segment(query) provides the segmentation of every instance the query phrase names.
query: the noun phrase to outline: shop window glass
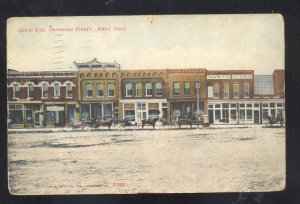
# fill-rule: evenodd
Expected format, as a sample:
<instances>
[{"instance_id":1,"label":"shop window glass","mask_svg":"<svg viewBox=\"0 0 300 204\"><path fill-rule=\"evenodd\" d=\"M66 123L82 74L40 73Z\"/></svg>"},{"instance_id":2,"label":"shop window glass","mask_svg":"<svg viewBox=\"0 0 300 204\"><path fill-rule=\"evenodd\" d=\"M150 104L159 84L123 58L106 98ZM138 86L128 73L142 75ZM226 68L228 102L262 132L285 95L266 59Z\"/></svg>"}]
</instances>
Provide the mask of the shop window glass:
<instances>
[{"instance_id":1,"label":"shop window glass","mask_svg":"<svg viewBox=\"0 0 300 204\"><path fill-rule=\"evenodd\" d=\"M230 110L230 117L232 120L236 120L236 110Z\"/></svg>"},{"instance_id":2,"label":"shop window glass","mask_svg":"<svg viewBox=\"0 0 300 204\"><path fill-rule=\"evenodd\" d=\"M113 117L113 113L112 104L103 104L104 112L104 120L112 119Z\"/></svg>"},{"instance_id":3,"label":"shop window glass","mask_svg":"<svg viewBox=\"0 0 300 204\"><path fill-rule=\"evenodd\" d=\"M277 107L283 107L282 104L283 103L277 103Z\"/></svg>"},{"instance_id":4,"label":"shop window glass","mask_svg":"<svg viewBox=\"0 0 300 204\"><path fill-rule=\"evenodd\" d=\"M223 108L229 108L229 104L228 103L224 103L222 104Z\"/></svg>"},{"instance_id":5,"label":"shop window glass","mask_svg":"<svg viewBox=\"0 0 300 204\"><path fill-rule=\"evenodd\" d=\"M74 123L76 120L76 115L75 117L76 113L76 105L74 104L68 104L67 107L67 123Z\"/></svg>"},{"instance_id":6,"label":"shop window glass","mask_svg":"<svg viewBox=\"0 0 300 204\"><path fill-rule=\"evenodd\" d=\"M155 110L149 110L148 113L149 118L158 118L160 113L161 112L157 109Z\"/></svg>"},{"instance_id":7,"label":"shop window glass","mask_svg":"<svg viewBox=\"0 0 300 204\"><path fill-rule=\"evenodd\" d=\"M131 121L135 121L135 110L125 110L124 113L124 120Z\"/></svg>"},{"instance_id":8,"label":"shop window glass","mask_svg":"<svg viewBox=\"0 0 300 204\"><path fill-rule=\"evenodd\" d=\"M254 107L258 108L259 107L259 103L255 103L254 106Z\"/></svg>"},{"instance_id":9,"label":"shop window glass","mask_svg":"<svg viewBox=\"0 0 300 204\"><path fill-rule=\"evenodd\" d=\"M240 104L239 107L244 108L245 106L245 104Z\"/></svg>"},{"instance_id":10,"label":"shop window glass","mask_svg":"<svg viewBox=\"0 0 300 204\"><path fill-rule=\"evenodd\" d=\"M270 107L273 108L275 107L275 103L270 103Z\"/></svg>"},{"instance_id":11,"label":"shop window glass","mask_svg":"<svg viewBox=\"0 0 300 204\"><path fill-rule=\"evenodd\" d=\"M252 108L252 104L247 104L247 108Z\"/></svg>"},{"instance_id":12,"label":"shop window glass","mask_svg":"<svg viewBox=\"0 0 300 204\"><path fill-rule=\"evenodd\" d=\"M81 104L81 120L84 121L88 121L90 118L90 104Z\"/></svg>"},{"instance_id":13,"label":"shop window glass","mask_svg":"<svg viewBox=\"0 0 300 204\"><path fill-rule=\"evenodd\" d=\"M268 109L263 109L263 119L267 119L268 117Z\"/></svg>"},{"instance_id":14,"label":"shop window glass","mask_svg":"<svg viewBox=\"0 0 300 204\"><path fill-rule=\"evenodd\" d=\"M275 109L271 109L270 112L273 117L275 117Z\"/></svg>"},{"instance_id":15,"label":"shop window glass","mask_svg":"<svg viewBox=\"0 0 300 204\"><path fill-rule=\"evenodd\" d=\"M246 111L247 113L247 119L252 119L252 110L248 110Z\"/></svg>"},{"instance_id":16,"label":"shop window glass","mask_svg":"<svg viewBox=\"0 0 300 204\"><path fill-rule=\"evenodd\" d=\"M136 83L136 97L141 97L142 95L142 83Z\"/></svg>"},{"instance_id":17,"label":"shop window glass","mask_svg":"<svg viewBox=\"0 0 300 204\"><path fill-rule=\"evenodd\" d=\"M22 105L10 105L9 108L9 114L10 124L23 124L23 110Z\"/></svg>"},{"instance_id":18,"label":"shop window glass","mask_svg":"<svg viewBox=\"0 0 300 204\"><path fill-rule=\"evenodd\" d=\"M232 108L236 108L236 104L230 104L231 109Z\"/></svg>"},{"instance_id":19,"label":"shop window glass","mask_svg":"<svg viewBox=\"0 0 300 204\"><path fill-rule=\"evenodd\" d=\"M243 120L245 119L245 110L240 110L240 119Z\"/></svg>"},{"instance_id":20,"label":"shop window glass","mask_svg":"<svg viewBox=\"0 0 300 204\"><path fill-rule=\"evenodd\" d=\"M215 108L220 108L222 106L219 104L215 104Z\"/></svg>"},{"instance_id":21,"label":"shop window glass","mask_svg":"<svg viewBox=\"0 0 300 204\"><path fill-rule=\"evenodd\" d=\"M215 120L220 120L221 118L221 114L220 110L215 110Z\"/></svg>"}]
</instances>

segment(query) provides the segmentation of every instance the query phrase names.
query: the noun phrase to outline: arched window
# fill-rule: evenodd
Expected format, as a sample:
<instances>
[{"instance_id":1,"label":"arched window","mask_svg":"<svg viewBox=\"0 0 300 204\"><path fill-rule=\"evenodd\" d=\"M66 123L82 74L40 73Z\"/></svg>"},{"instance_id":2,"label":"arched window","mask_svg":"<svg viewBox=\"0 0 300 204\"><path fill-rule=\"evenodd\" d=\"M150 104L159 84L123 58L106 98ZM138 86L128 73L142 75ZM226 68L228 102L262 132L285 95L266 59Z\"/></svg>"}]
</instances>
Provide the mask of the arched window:
<instances>
[{"instance_id":1,"label":"arched window","mask_svg":"<svg viewBox=\"0 0 300 204\"><path fill-rule=\"evenodd\" d=\"M112 83L108 83L108 96L114 96L114 84Z\"/></svg>"},{"instance_id":2,"label":"arched window","mask_svg":"<svg viewBox=\"0 0 300 204\"><path fill-rule=\"evenodd\" d=\"M48 84L47 83L43 83L42 86L42 97L44 98L48 98Z\"/></svg>"},{"instance_id":3,"label":"arched window","mask_svg":"<svg viewBox=\"0 0 300 204\"><path fill-rule=\"evenodd\" d=\"M69 98L73 97L73 92L72 85L69 81L66 85L66 97Z\"/></svg>"},{"instance_id":4,"label":"arched window","mask_svg":"<svg viewBox=\"0 0 300 204\"><path fill-rule=\"evenodd\" d=\"M60 84L59 83L55 83L54 86L54 97L60 97Z\"/></svg>"},{"instance_id":5,"label":"arched window","mask_svg":"<svg viewBox=\"0 0 300 204\"><path fill-rule=\"evenodd\" d=\"M19 98L20 96L20 85L18 84L13 84L13 98Z\"/></svg>"},{"instance_id":6,"label":"arched window","mask_svg":"<svg viewBox=\"0 0 300 204\"><path fill-rule=\"evenodd\" d=\"M33 85L31 82L29 85L28 83L28 98L33 98L34 94L34 90Z\"/></svg>"},{"instance_id":7,"label":"arched window","mask_svg":"<svg viewBox=\"0 0 300 204\"><path fill-rule=\"evenodd\" d=\"M96 87L97 85L97 94L99 97L104 96L103 85L103 83L97 83Z\"/></svg>"},{"instance_id":8,"label":"arched window","mask_svg":"<svg viewBox=\"0 0 300 204\"><path fill-rule=\"evenodd\" d=\"M86 96L89 97L93 97L93 89L92 84L88 83L87 85L86 83Z\"/></svg>"}]
</instances>

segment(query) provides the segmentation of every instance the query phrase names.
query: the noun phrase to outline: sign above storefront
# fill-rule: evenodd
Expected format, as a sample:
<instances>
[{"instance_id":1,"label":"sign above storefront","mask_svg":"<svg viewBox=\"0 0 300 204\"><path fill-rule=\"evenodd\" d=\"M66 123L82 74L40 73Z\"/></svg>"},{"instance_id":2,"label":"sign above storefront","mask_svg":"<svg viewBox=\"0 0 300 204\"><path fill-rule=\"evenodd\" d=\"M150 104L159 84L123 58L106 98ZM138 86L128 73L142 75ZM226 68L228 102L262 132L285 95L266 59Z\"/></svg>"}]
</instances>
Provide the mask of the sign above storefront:
<instances>
[{"instance_id":1,"label":"sign above storefront","mask_svg":"<svg viewBox=\"0 0 300 204\"><path fill-rule=\"evenodd\" d=\"M207 75L207 79L230 79L230 75Z\"/></svg>"},{"instance_id":2,"label":"sign above storefront","mask_svg":"<svg viewBox=\"0 0 300 204\"><path fill-rule=\"evenodd\" d=\"M253 77L253 75L249 74L251 75L207 75L207 79L209 80L212 79L210 80L221 79L252 79Z\"/></svg>"},{"instance_id":3,"label":"sign above storefront","mask_svg":"<svg viewBox=\"0 0 300 204\"><path fill-rule=\"evenodd\" d=\"M47 111L64 111L64 107L62 106L47 106L46 110L47 108Z\"/></svg>"}]
</instances>

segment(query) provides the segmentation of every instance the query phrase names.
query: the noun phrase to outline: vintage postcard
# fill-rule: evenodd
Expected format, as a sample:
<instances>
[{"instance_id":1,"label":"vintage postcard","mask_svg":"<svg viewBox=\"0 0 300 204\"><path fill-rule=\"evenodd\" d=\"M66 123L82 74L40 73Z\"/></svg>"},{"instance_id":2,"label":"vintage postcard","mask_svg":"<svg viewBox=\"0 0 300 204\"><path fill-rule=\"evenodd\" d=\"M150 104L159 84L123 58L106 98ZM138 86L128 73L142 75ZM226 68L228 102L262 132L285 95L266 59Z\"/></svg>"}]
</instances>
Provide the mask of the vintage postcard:
<instances>
[{"instance_id":1,"label":"vintage postcard","mask_svg":"<svg viewBox=\"0 0 300 204\"><path fill-rule=\"evenodd\" d=\"M280 14L244 14L240 15L178 15L65 17L19 17L7 19L7 117L8 139L8 187L11 194L20 195L65 194L112 194L167 193L236 192L279 191L285 188L286 173L285 148L285 110L284 21Z\"/></svg>"}]
</instances>

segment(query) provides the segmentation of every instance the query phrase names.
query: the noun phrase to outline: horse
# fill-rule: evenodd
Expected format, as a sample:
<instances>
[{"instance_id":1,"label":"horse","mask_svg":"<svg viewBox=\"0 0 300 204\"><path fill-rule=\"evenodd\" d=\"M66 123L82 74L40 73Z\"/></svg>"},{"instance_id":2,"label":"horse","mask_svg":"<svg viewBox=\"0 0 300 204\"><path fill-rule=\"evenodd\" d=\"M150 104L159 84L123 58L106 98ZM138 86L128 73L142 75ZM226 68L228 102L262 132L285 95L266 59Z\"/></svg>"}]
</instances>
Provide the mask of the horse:
<instances>
[{"instance_id":1,"label":"horse","mask_svg":"<svg viewBox=\"0 0 300 204\"><path fill-rule=\"evenodd\" d=\"M280 117L269 116L267 117L268 123L269 124L270 124L272 128L273 126L273 124L280 123L281 127L283 127L284 119Z\"/></svg>"},{"instance_id":2,"label":"horse","mask_svg":"<svg viewBox=\"0 0 300 204\"><path fill-rule=\"evenodd\" d=\"M151 118L142 120L142 130L143 128L146 124L148 124L153 126L153 129L155 129L155 123L160 119L157 117L155 118Z\"/></svg>"}]
</instances>

